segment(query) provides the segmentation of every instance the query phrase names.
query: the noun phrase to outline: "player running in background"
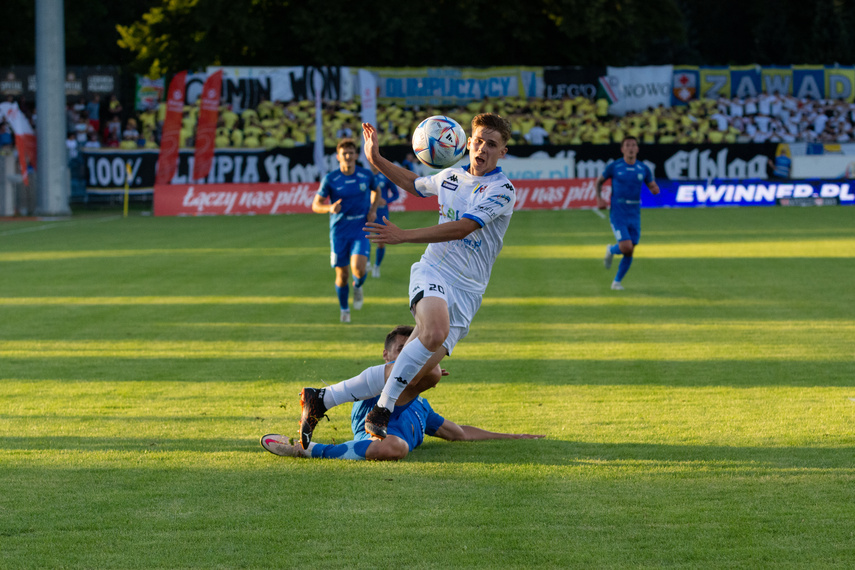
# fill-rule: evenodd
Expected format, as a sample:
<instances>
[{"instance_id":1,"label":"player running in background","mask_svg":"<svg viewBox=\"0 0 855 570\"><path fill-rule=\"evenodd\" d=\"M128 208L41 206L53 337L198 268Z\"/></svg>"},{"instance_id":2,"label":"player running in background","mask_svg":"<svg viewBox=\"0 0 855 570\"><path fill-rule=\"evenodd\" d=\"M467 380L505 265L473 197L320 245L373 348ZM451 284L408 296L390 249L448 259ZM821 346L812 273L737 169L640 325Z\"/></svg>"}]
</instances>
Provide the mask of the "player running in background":
<instances>
[{"instance_id":1,"label":"player running in background","mask_svg":"<svg viewBox=\"0 0 855 570\"><path fill-rule=\"evenodd\" d=\"M388 426L388 436L384 439L373 439L366 432L364 426L366 416L378 398L355 402L351 415L354 440L336 445L328 445L311 442L307 450L283 435L269 434L261 437L261 445L272 453L283 456L365 460L399 460L423 443L425 434L451 441L469 441L495 439L537 439L545 436L541 435L498 433L471 426L457 424L442 417L433 410L427 400L417 394L436 385L441 374L447 374L436 366L417 384L410 385L401 396ZM394 366L390 363L397 358L413 330L413 326L398 326L387 335L383 352L385 364L370 369L372 375L378 375L381 379L388 376Z\"/></svg>"},{"instance_id":2,"label":"player running in background","mask_svg":"<svg viewBox=\"0 0 855 570\"><path fill-rule=\"evenodd\" d=\"M374 173L377 190L380 194L381 201L376 213L376 221L382 224L382 219L389 219L389 211L388 204L395 201L399 198L399 190L392 182L375 167L372 166L371 170ZM369 265L370 270L373 278L378 278L381 276L380 269L385 253L385 244L377 244L374 254L375 258L374 263Z\"/></svg>"},{"instance_id":3,"label":"player running in background","mask_svg":"<svg viewBox=\"0 0 855 570\"><path fill-rule=\"evenodd\" d=\"M621 150L623 157L608 164L602 175L598 177L595 184L598 208L604 209L608 206L602 195L602 186L606 179L612 179L610 221L617 243L607 247L604 263L606 269L611 268L613 256L620 253L623 257L620 262L617 273L611 285L612 290L624 290L621 281L631 266L635 247L639 243L641 230L640 215L641 193L642 183L646 184L651 193L655 195L659 193L659 188L649 168L644 163L637 160L639 146L636 137L626 136L621 143Z\"/></svg>"},{"instance_id":4,"label":"player running in background","mask_svg":"<svg viewBox=\"0 0 855 570\"><path fill-rule=\"evenodd\" d=\"M367 262L370 251L370 244L363 231L366 221L375 221L379 198L373 174L369 170L356 165L358 154L355 142L351 139L340 139L335 150L340 169L329 173L323 179L312 203L312 210L316 213L330 213L331 264L335 271L335 286L340 306L340 321L349 324L351 317L348 301L349 293L349 266L353 273L354 281L353 307L357 310L362 309L364 298L362 286L367 276Z\"/></svg>"},{"instance_id":5,"label":"player running in background","mask_svg":"<svg viewBox=\"0 0 855 570\"><path fill-rule=\"evenodd\" d=\"M366 416L365 427L367 432L382 439L398 398L408 385L418 383L423 372L433 369L467 335L471 321L480 306L494 263L502 247L504 235L509 225L515 201L514 187L496 164L505 155L511 131L509 122L497 114L485 113L473 117L468 145L470 165L445 169L435 175L422 177L383 158L380 153L376 130L371 124L363 123L364 150L368 160L400 188L418 197L438 195L440 214L439 224L430 227L405 230L386 220L386 224L366 223L370 241L380 244L429 243L420 260L412 265L409 287L409 306L416 323L415 330L394 364L391 375L380 392L369 390L358 376L327 389L304 388L301 394L301 444L307 449L316 423L329 408L354 399L339 396L359 391L381 396L377 404Z\"/></svg>"}]
</instances>

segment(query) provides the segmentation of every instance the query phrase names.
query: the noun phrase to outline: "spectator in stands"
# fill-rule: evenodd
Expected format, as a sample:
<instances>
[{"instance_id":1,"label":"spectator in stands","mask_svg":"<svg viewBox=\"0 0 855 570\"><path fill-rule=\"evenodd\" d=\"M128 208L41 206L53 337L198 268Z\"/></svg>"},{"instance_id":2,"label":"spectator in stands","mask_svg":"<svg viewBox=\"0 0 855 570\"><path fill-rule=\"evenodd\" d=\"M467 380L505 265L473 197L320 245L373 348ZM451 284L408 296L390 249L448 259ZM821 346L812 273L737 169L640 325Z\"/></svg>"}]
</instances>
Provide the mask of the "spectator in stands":
<instances>
[{"instance_id":1,"label":"spectator in stands","mask_svg":"<svg viewBox=\"0 0 855 570\"><path fill-rule=\"evenodd\" d=\"M100 132L101 127L100 122L100 109L101 105L100 100L100 95L92 95L92 98L86 106L86 112L88 116L89 123L96 134Z\"/></svg>"},{"instance_id":2,"label":"spectator in stands","mask_svg":"<svg viewBox=\"0 0 855 570\"><path fill-rule=\"evenodd\" d=\"M13 147L13 137L10 126L6 120L3 117L0 121L0 154L6 154L10 152Z\"/></svg>"},{"instance_id":3,"label":"spectator in stands","mask_svg":"<svg viewBox=\"0 0 855 570\"><path fill-rule=\"evenodd\" d=\"M773 169L772 178L779 179L789 179L791 166L792 162L790 149L788 144L779 144L776 153L775 160L768 159L768 164Z\"/></svg>"},{"instance_id":4,"label":"spectator in stands","mask_svg":"<svg viewBox=\"0 0 855 570\"><path fill-rule=\"evenodd\" d=\"M89 131L88 135L88 139L83 146L88 149L99 148L102 146L99 139L97 133L93 131Z\"/></svg>"},{"instance_id":5,"label":"spectator in stands","mask_svg":"<svg viewBox=\"0 0 855 570\"><path fill-rule=\"evenodd\" d=\"M130 117L126 123L126 127L122 133L122 140L118 147L125 149L134 149L138 148L138 140L140 136L137 127L136 119Z\"/></svg>"},{"instance_id":6,"label":"spectator in stands","mask_svg":"<svg viewBox=\"0 0 855 570\"><path fill-rule=\"evenodd\" d=\"M543 127L542 121L538 120L523 137L528 144L535 145L539 145L550 144L549 132Z\"/></svg>"},{"instance_id":7,"label":"spectator in stands","mask_svg":"<svg viewBox=\"0 0 855 570\"><path fill-rule=\"evenodd\" d=\"M67 156L67 161L70 162L78 157L79 149L79 144L77 138L76 132L69 132L67 136L66 142Z\"/></svg>"},{"instance_id":8,"label":"spectator in stands","mask_svg":"<svg viewBox=\"0 0 855 570\"><path fill-rule=\"evenodd\" d=\"M117 96L113 94L110 98L108 105L108 113L111 120L116 116L121 122L121 116L123 112L123 108Z\"/></svg>"}]
</instances>

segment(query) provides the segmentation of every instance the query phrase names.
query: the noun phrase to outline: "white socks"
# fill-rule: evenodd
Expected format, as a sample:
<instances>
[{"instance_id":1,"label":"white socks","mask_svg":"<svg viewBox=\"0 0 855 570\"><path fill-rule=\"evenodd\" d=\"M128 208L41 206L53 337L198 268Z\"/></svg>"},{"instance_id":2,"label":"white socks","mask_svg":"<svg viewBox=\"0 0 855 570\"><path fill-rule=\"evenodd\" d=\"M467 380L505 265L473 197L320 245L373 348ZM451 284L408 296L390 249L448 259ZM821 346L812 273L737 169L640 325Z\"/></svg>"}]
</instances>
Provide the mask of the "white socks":
<instances>
[{"instance_id":1,"label":"white socks","mask_svg":"<svg viewBox=\"0 0 855 570\"><path fill-rule=\"evenodd\" d=\"M329 409L346 402L351 402L368 399L378 395L383 389L385 382L385 364L367 368L355 377L340 382L326 388L324 394L324 405Z\"/></svg>"},{"instance_id":2,"label":"white socks","mask_svg":"<svg viewBox=\"0 0 855 570\"><path fill-rule=\"evenodd\" d=\"M382 391L377 405L391 411L394 410L395 403L409 383L424 366L434 353L425 348L418 338L414 338L403 348L395 362L389 377Z\"/></svg>"}]
</instances>

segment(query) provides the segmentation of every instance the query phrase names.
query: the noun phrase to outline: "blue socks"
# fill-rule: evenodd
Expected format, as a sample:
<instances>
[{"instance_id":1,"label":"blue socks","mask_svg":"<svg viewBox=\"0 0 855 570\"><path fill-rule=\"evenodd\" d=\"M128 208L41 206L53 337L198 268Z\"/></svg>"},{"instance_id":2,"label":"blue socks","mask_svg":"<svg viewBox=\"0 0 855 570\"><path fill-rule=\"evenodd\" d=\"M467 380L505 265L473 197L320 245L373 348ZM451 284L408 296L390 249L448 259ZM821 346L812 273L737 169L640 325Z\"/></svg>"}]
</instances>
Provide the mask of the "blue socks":
<instances>
[{"instance_id":1,"label":"blue socks","mask_svg":"<svg viewBox=\"0 0 855 570\"><path fill-rule=\"evenodd\" d=\"M354 278L354 288L358 288L361 287L367 278L367 273L358 279Z\"/></svg>"},{"instance_id":2,"label":"blue socks","mask_svg":"<svg viewBox=\"0 0 855 570\"><path fill-rule=\"evenodd\" d=\"M620 261L617 273L614 279L614 281L620 282L628 271L632 263L633 257L631 256L624 256Z\"/></svg>"},{"instance_id":3,"label":"blue socks","mask_svg":"<svg viewBox=\"0 0 855 570\"><path fill-rule=\"evenodd\" d=\"M379 267L381 265L383 258L385 254L385 247L383 248L377 248L375 251L375 261L374 265Z\"/></svg>"},{"instance_id":4,"label":"blue socks","mask_svg":"<svg viewBox=\"0 0 855 570\"><path fill-rule=\"evenodd\" d=\"M365 460L365 456L368 448L373 440L353 440L345 443L336 445L314 444L311 450L311 456L315 458L339 459L360 460Z\"/></svg>"},{"instance_id":5,"label":"blue socks","mask_svg":"<svg viewBox=\"0 0 855 570\"><path fill-rule=\"evenodd\" d=\"M348 302L349 288L347 285L343 287L336 286L336 292L339 300L340 308L343 310L349 310Z\"/></svg>"},{"instance_id":6,"label":"blue socks","mask_svg":"<svg viewBox=\"0 0 855 570\"><path fill-rule=\"evenodd\" d=\"M622 253L618 244L613 244L610 248L610 252L615 255L619 255Z\"/></svg>"}]
</instances>

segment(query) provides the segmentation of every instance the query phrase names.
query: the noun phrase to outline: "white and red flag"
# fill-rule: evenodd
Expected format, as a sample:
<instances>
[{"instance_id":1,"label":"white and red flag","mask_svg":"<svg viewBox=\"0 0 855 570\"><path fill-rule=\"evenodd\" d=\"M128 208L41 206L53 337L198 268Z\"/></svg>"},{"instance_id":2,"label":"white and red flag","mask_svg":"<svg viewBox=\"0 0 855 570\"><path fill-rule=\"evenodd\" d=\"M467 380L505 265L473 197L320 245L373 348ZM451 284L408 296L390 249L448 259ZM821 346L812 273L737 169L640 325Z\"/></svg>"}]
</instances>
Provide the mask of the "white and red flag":
<instances>
[{"instance_id":1,"label":"white and red flag","mask_svg":"<svg viewBox=\"0 0 855 570\"><path fill-rule=\"evenodd\" d=\"M18 152L19 162L24 183L28 182L27 164L36 167L36 141L35 134L29 121L22 111L21 111L17 102L4 102L0 104L0 112L9 124L15 135L15 144Z\"/></svg>"}]
</instances>

